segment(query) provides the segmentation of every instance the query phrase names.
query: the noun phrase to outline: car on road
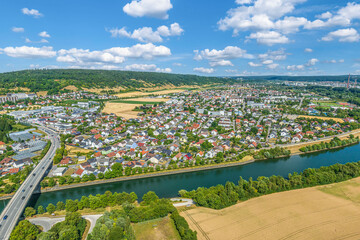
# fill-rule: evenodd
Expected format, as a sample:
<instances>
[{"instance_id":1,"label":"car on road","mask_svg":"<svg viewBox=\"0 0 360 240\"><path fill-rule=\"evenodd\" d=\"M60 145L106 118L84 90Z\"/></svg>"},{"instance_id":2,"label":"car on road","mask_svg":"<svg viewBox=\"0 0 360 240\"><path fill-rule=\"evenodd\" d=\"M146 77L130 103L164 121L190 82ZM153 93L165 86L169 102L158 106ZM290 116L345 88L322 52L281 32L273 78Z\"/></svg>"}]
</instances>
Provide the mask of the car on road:
<instances>
[{"instance_id":1,"label":"car on road","mask_svg":"<svg viewBox=\"0 0 360 240\"><path fill-rule=\"evenodd\" d=\"M25 192L25 189L23 189L22 192Z\"/></svg>"},{"instance_id":2,"label":"car on road","mask_svg":"<svg viewBox=\"0 0 360 240\"><path fill-rule=\"evenodd\" d=\"M25 198L25 196L21 196L23 197L20 199L24 200Z\"/></svg>"},{"instance_id":3,"label":"car on road","mask_svg":"<svg viewBox=\"0 0 360 240\"><path fill-rule=\"evenodd\" d=\"M32 186L34 185L30 185L30 189Z\"/></svg>"},{"instance_id":4,"label":"car on road","mask_svg":"<svg viewBox=\"0 0 360 240\"><path fill-rule=\"evenodd\" d=\"M33 176L37 175L35 174L37 173L33 173Z\"/></svg>"},{"instance_id":5,"label":"car on road","mask_svg":"<svg viewBox=\"0 0 360 240\"><path fill-rule=\"evenodd\" d=\"M8 215L5 215L3 219L6 220L8 217Z\"/></svg>"}]
</instances>

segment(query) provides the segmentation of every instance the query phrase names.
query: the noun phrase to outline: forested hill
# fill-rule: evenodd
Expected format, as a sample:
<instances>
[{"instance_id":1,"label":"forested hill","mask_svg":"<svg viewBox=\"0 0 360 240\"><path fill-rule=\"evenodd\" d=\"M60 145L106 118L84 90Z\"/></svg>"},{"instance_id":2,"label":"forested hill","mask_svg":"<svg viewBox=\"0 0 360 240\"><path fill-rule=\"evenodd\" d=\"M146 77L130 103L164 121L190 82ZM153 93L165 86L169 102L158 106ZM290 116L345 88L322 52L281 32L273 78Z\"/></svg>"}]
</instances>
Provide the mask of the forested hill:
<instances>
[{"instance_id":1,"label":"forested hill","mask_svg":"<svg viewBox=\"0 0 360 240\"><path fill-rule=\"evenodd\" d=\"M12 89L22 87L29 88L32 92L43 91L58 91L69 85L73 85L80 88L107 88L123 87L127 89L131 89L152 87L170 85L178 86L189 85L200 85L216 83L227 83L237 81L233 79L229 79L213 77L206 77L194 75L172 74L167 73L145 72L120 71L110 70L94 70L72 69L53 69L51 70L27 70L12 72L0 73L0 88L7 89Z\"/></svg>"}]
</instances>

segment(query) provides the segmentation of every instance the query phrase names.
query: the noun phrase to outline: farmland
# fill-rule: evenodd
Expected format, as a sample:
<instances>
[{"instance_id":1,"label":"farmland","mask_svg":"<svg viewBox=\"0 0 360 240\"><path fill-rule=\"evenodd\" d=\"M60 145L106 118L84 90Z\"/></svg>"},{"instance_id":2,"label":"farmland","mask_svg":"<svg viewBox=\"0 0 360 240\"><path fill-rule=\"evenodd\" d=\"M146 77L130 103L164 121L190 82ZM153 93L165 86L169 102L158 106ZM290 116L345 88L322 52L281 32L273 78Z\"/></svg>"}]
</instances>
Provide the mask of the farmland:
<instances>
[{"instance_id":1,"label":"farmland","mask_svg":"<svg viewBox=\"0 0 360 240\"><path fill-rule=\"evenodd\" d=\"M125 103L107 102L103 110L104 113L109 113L107 114L113 113L117 116L119 116L123 117L127 119L132 118L136 118L138 113L132 110L137 106L142 106L142 104Z\"/></svg>"},{"instance_id":2,"label":"farmland","mask_svg":"<svg viewBox=\"0 0 360 240\"><path fill-rule=\"evenodd\" d=\"M215 210L201 207L183 212L182 214L190 224L190 227L198 232L198 239L346 239L359 239L360 233L358 226L360 223L359 213L360 214L360 178L357 178L346 182L311 188L273 194L249 200L222 210Z\"/></svg>"},{"instance_id":3,"label":"farmland","mask_svg":"<svg viewBox=\"0 0 360 240\"><path fill-rule=\"evenodd\" d=\"M117 103L134 104L150 104L152 105L162 103L168 100L169 99L160 98L162 99L157 99L139 98L135 98L137 99L120 100L115 100L111 102L113 103Z\"/></svg>"}]
</instances>

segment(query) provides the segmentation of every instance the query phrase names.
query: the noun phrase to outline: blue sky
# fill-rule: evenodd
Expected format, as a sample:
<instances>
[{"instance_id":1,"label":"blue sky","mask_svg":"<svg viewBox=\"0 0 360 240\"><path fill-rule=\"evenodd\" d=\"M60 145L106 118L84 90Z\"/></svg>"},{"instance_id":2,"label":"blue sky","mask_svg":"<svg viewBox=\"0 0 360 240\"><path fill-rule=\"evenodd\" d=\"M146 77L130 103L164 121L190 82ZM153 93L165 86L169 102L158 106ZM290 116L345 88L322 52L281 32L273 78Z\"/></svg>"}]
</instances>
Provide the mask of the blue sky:
<instances>
[{"instance_id":1,"label":"blue sky","mask_svg":"<svg viewBox=\"0 0 360 240\"><path fill-rule=\"evenodd\" d=\"M108 69L165 72L195 74L215 76L258 75L307 75L360 74L359 42L360 1L319 0L315 1L297 0L226 0L222 1L208 0L119 0L89 1L80 0L72 1L18 0L8 1L0 8L0 72L4 72L32 68L69 68Z\"/></svg>"}]
</instances>

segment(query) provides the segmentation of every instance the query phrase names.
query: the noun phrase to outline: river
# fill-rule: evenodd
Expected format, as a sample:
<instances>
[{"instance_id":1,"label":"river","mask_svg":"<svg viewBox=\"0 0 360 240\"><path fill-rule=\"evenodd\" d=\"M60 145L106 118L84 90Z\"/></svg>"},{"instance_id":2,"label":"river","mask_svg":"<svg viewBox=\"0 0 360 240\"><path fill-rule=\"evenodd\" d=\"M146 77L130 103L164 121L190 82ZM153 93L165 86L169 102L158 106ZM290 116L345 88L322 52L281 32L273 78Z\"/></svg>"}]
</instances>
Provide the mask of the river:
<instances>
[{"instance_id":1,"label":"river","mask_svg":"<svg viewBox=\"0 0 360 240\"><path fill-rule=\"evenodd\" d=\"M254 179L260 176L280 175L286 177L289 173L300 172L308 168L318 168L322 166L327 166L339 163L344 164L348 162L353 162L360 161L359 155L360 151L360 144L348 147L321 152L302 155L296 155L286 158L281 158L272 160L258 161L246 165L222 168L203 171L141 179L95 185L38 194L34 195L28 204L36 208L40 205L46 206L50 203L56 204L59 200L64 202L68 199L79 199L83 196L102 194L108 190L112 192L135 192L139 198L145 193L149 191L155 191L159 197L176 197L180 189L192 190L201 187L208 187L220 184L224 184L228 181L237 182L240 176L247 180L250 176ZM5 200L0 202L0 211L4 206L8 200Z\"/></svg>"}]
</instances>

